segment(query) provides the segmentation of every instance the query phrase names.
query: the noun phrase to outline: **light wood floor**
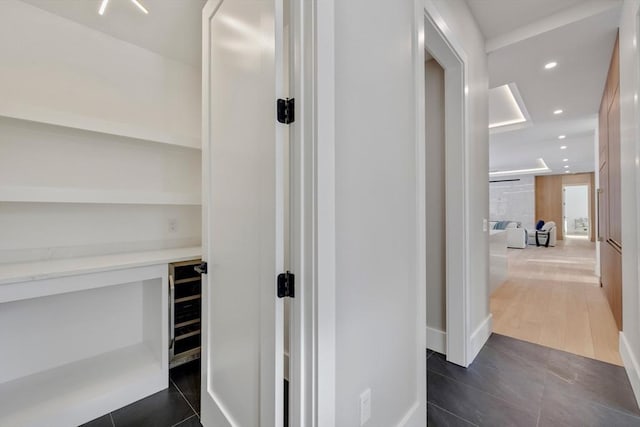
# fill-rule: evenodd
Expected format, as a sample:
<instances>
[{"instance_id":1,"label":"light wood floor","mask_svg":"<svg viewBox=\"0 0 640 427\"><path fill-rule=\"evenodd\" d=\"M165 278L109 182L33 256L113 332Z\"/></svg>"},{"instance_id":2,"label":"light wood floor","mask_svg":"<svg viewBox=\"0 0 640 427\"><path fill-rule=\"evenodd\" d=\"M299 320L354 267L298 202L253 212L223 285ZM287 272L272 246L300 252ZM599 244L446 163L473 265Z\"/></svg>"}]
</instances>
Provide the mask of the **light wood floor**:
<instances>
[{"instance_id":1,"label":"light wood floor","mask_svg":"<svg viewBox=\"0 0 640 427\"><path fill-rule=\"evenodd\" d=\"M508 249L508 280L496 290L491 298L491 311L493 315L493 330L497 333L614 364L623 365L618 350L618 330L604 293L594 272L595 262L595 244L586 240L570 239L558 242L558 246L554 248L529 246L525 249Z\"/></svg>"}]
</instances>

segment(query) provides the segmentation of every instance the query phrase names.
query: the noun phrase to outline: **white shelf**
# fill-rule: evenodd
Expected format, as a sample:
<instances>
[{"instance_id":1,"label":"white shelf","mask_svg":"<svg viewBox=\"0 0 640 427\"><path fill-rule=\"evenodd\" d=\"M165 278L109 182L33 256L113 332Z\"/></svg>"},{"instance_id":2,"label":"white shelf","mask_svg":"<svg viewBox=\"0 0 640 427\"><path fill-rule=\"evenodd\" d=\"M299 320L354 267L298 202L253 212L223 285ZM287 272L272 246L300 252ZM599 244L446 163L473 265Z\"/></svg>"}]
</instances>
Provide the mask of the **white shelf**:
<instances>
[{"instance_id":1,"label":"white shelf","mask_svg":"<svg viewBox=\"0 0 640 427\"><path fill-rule=\"evenodd\" d=\"M167 249L163 250L115 254L91 257L87 257L9 264L0 264L0 285L63 277L68 276L117 270L191 260L201 258L201 247L191 247L189 248Z\"/></svg>"},{"instance_id":2,"label":"white shelf","mask_svg":"<svg viewBox=\"0 0 640 427\"><path fill-rule=\"evenodd\" d=\"M53 187L13 186L0 186L0 202L28 202L51 203L76 203L99 204L126 204L149 205L201 205L201 194L195 194L171 192L136 191L118 190L100 190Z\"/></svg>"},{"instance_id":3,"label":"white shelf","mask_svg":"<svg viewBox=\"0 0 640 427\"><path fill-rule=\"evenodd\" d=\"M82 116L66 112L41 108L12 105L4 105L0 104L0 116L51 125L130 138L198 150L202 149L199 136L176 135L126 123L112 122L95 118Z\"/></svg>"},{"instance_id":4,"label":"white shelf","mask_svg":"<svg viewBox=\"0 0 640 427\"><path fill-rule=\"evenodd\" d=\"M63 366L8 382L0 384L0 426L44 426L57 427L79 425L93 419L95 415L109 412L167 387L166 371L142 342L136 345L67 364Z\"/></svg>"}]
</instances>

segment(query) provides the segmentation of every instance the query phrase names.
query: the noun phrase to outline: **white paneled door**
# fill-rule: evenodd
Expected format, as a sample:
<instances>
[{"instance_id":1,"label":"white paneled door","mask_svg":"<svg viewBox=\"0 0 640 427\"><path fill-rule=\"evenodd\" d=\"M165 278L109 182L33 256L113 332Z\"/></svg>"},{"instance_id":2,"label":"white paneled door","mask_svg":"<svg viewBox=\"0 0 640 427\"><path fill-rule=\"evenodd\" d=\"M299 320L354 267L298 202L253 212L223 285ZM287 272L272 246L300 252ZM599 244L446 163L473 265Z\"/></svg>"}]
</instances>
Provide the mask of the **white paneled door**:
<instances>
[{"instance_id":1,"label":"white paneled door","mask_svg":"<svg viewBox=\"0 0 640 427\"><path fill-rule=\"evenodd\" d=\"M283 66L283 0L209 0L203 10L203 255L208 267L202 302L202 424L206 427L270 427L283 425L283 304L276 294L276 277L284 268L284 212L285 208L284 155L287 126L276 121L276 102L285 89Z\"/></svg>"}]
</instances>

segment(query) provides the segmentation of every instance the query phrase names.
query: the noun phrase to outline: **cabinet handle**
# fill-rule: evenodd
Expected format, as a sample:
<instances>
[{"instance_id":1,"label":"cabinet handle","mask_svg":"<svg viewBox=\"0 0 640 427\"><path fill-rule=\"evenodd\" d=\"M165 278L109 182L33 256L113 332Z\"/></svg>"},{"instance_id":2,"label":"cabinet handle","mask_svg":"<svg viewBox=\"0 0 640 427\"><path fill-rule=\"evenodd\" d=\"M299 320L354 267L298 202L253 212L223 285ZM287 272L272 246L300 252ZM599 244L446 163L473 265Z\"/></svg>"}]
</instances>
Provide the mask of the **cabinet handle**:
<instances>
[{"instance_id":1,"label":"cabinet handle","mask_svg":"<svg viewBox=\"0 0 640 427\"><path fill-rule=\"evenodd\" d=\"M602 242L604 240L600 234L600 212L599 207L600 209L600 196L603 192L604 191L600 188L597 189L596 208L597 221L596 228L596 239L598 242Z\"/></svg>"}]
</instances>

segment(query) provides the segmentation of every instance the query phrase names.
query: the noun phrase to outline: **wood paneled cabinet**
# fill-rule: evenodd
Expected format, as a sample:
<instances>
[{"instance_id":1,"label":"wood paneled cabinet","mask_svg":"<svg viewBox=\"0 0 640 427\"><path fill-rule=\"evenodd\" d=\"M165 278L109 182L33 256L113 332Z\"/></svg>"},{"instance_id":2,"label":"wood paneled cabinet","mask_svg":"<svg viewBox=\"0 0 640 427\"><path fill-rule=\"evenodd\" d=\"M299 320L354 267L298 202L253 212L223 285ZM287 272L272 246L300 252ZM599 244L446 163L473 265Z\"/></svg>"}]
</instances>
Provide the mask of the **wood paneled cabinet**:
<instances>
[{"instance_id":1,"label":"wood paneled cabinet","mask_svg":"<svg viewBox=\"0 0 640 427\"><path fill-rule=\"evenodd\" d=\"M601 285L604 289L618 327L622 330L622 247L621 212L621 168L620 145L620 110L619 87L619 57L618 38L616 40L599 112L599 186L597 198L598 206L598 239L601 244Z\"/></svg>"}]
</instances>

